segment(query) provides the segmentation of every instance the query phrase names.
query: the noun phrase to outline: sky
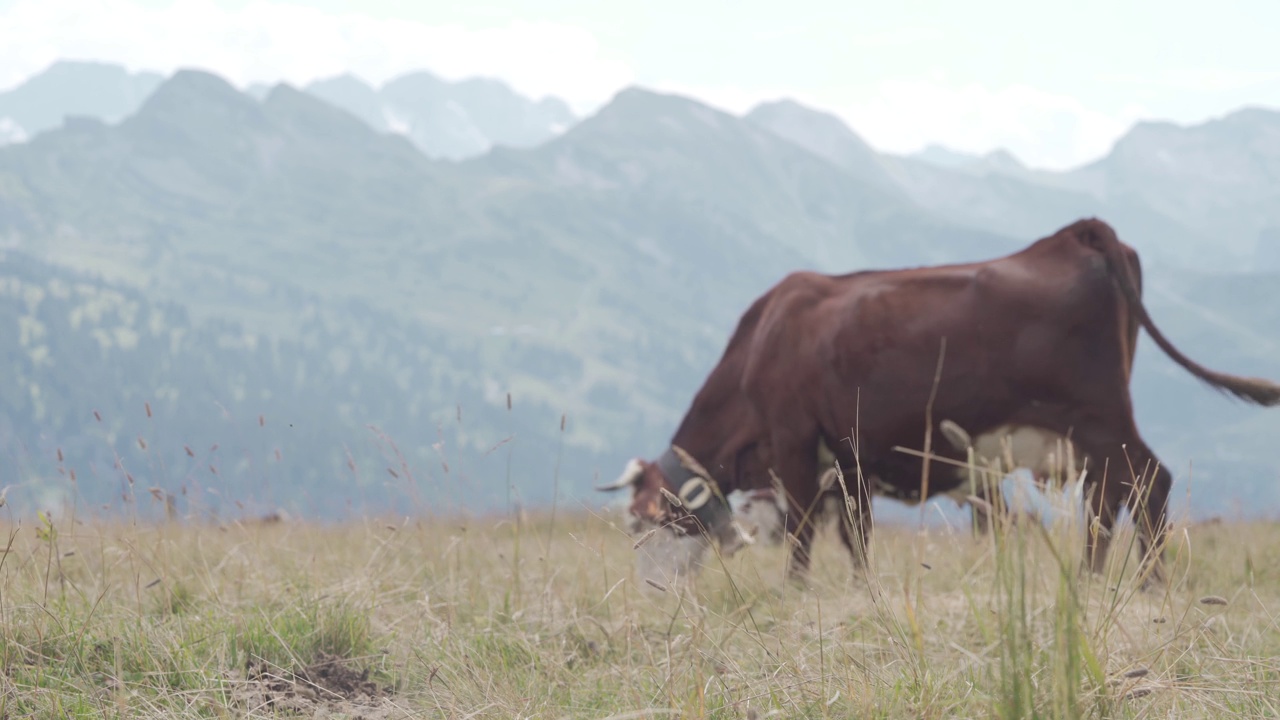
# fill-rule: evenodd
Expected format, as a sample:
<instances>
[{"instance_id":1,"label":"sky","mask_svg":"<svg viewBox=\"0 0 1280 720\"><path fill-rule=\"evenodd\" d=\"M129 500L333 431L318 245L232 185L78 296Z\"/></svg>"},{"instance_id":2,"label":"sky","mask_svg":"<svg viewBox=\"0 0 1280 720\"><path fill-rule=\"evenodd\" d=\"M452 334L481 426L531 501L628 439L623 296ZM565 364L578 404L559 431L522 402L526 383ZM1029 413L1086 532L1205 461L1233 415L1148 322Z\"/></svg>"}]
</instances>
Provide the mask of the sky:
<instances>
[{"instance_id":1,"label":"sky","mask_svg":"<svg viewBox=\"0 0 1280 720\"><path fill-rule=\"evenodd\" d=\"M1203 122L1247 105L1280 109L1280 55L1271 37L1280 25L1280 3L1273 0L1218 0L1211 4L1169 0L1079 0L1073 3L1030 3L1020 0L917 1L790 0L786 2L695 0L315 0L309 3L274 0L0 0L0 90L14 86L59 58L118 62L134 70L172 71L182 66L209 69L238 84L285 81L297 85L346 72L376 84L408 71L427 69L444 78L496 77L532 98L555 94L584 116L600 108L620 89L632 85L686 95L739 115L761 101L789 98L836 114L873 146L885 152L911 153L933 143L976 154L1004 148L1035 168L1066 169L1097 159L1138 120L1167 120L1183 124Z\"/></svg>"}]
</instances>

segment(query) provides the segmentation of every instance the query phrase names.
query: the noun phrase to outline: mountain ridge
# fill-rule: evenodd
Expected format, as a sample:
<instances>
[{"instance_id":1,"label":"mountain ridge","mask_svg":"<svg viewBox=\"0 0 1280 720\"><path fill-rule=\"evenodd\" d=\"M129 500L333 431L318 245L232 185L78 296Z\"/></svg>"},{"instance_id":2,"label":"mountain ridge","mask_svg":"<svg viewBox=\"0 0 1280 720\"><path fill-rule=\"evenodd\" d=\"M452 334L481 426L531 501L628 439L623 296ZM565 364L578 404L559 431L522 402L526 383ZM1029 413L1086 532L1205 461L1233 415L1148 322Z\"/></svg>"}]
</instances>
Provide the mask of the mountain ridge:
<instances>
[{"instance_id":1,"label":"mountain ridge","mask_svg":"<svg viewBox=\"0 0 1280 720\"><path fill-rule=\"evenodd\" d=\"M496 146L531 147L553 137L578 120L563 101L550 96L534 100L515 93L503 82L488 78L474 78L453 82L446 81L427 71L413 71L393 78L376 88L351 74L345 74L312 82L304 87L305 91L347 110L378 131L398 133L410 138L423 153L432 158L459 160L484 154Z\"/></svg>"},{"instance_id":2,"label":"mountain ridge","mask_svg":"<svg viewBox=\"0 0 1280 720\"><path fill-rule=\"evenodd\" d=\"M173 76L138 113L116 124L85 120L0 149L0 234L10 248L58 271L85 272L136 295L138 307L69 335L67 348L93 347L94 337L147 336L146 316L165 303L180 305L186 317L165 322L204 339L176 355L150 344L158 362L139 370L142 389L216 383L220 393L252 392L256 412L305 418L315 432L291 453L314 461L280 468L282 487L315 489L351 476L338 449L373 425L393 434L419 472L470 457L490 509L510 492L531 502L549 500L558 476L566 494L592 503L591 481L663 446L746 306L791 269L837 272L988 259L1020 248L1080 215L1098 214L1143 241L1144 295L1161 329L1189 355L1215 368L1269 375L1270 345L1244 339L1265 336L1280 306L1264 305L1247 317L1231 310L1236 300L1265 301L1261 274L1188 274L1146 249L1175 240L1204 255L1204 241L1183 238L1175 220L1126 206L1103 206L1081 193L1059 207L1062 192L1006 176L931 175L936 199L959 188L1000 202L984 218L953 200L948 210L990 229L967 225L923 205L913 193L870 182L752 120L719 111L688 97L631 87L557 137L530 148L501 147L462 161L428 159L401 135L380 132L350 113L285 83L271 87L259 100L200 70ZM1140 340L1134 383L1140 421L1158 453L1181 467L1194 452L1198 477L1220 477L1233 492L1271 493L1253 480L1278 474L1263 440L1277 425L1270 415L1224 404ZM22 341L21 327L59 327L67 313L91 313L89 305L28 306L26 285L4 305L10 319L0 330L28 372L0 387L3 397L29 397L34 386L75 387L75 379ZM27 403L0 406L1 419L36 444L40 437L94 437L89 413L72 394L59 394L57 424ZM220 359L178 382L171 369L203 355ZM184 415L172 433L210 439L194 416ZM204 350L226 342L237 351L229 355ZM378 467L375 447L357 467ZM255 372L271 380L265 388L249 381ZM433 447L452 436L445 458ZM897 161L879 158L891 178ZM504 452L517 458L507 476Z\"/></svg>"},{"instance_id":3,"label":"mountain ridge","mask_svg":"<svg viewBox=\"0 0 1280 720\"><path fill-rule=\"evenodd\" d=\"M67 115L98 117L105 122L113 123L134 112L141 103L163 79L160 74L152 72L130 72L116 64L89 61L61 59L13 88L0 93L0 120L8 121L0 124L0 145L10 142L22 142L62 124Z\"/></svg>"}]
</instances>

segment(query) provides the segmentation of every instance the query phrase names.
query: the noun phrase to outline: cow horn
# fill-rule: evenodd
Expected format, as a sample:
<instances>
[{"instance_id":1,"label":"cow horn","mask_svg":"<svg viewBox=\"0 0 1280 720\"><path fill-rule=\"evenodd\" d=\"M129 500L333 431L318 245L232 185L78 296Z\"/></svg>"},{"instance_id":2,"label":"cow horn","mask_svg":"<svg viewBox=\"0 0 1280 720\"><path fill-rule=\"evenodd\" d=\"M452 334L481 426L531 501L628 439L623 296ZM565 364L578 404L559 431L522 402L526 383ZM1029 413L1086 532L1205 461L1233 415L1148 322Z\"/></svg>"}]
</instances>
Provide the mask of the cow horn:
<instances>
[{"instance_id":1,"label":"cow horn","mask_svg":"<svg viewBox=\"0 0 1280 720\"><path fill-rule=\"evenodd\" d=\"M672 449L679 459L681 463L685 468L706 479L710 479L711 476L702 465L695 460L690 454L681 447L673 445Z\"/></svg>"},{"instance_id":2,"label":"cow horn","mask_svg":"<svg viewBox=\"0 0 1280 720\"><path fill-rule=\"evenodd\" d=\"M945 419L940 422L939 429L956 450L965 450L972 446L972 441L969 433L956 423L949 419Z\"/></svg>"},{"instance_id":3,"label":"cow horn","mask_svg":"<svg viewBox=\"0 0 1280 720\"><path fill-rule=\"evenodd\" d=\"M632 459L628 463L619 478L612 483L601 486L596 486L596 490L604 492L613 491L627 487L637 482L642 476L644 472L644 466L640 460L636 459Z\"/></svg>"}]
</instances>

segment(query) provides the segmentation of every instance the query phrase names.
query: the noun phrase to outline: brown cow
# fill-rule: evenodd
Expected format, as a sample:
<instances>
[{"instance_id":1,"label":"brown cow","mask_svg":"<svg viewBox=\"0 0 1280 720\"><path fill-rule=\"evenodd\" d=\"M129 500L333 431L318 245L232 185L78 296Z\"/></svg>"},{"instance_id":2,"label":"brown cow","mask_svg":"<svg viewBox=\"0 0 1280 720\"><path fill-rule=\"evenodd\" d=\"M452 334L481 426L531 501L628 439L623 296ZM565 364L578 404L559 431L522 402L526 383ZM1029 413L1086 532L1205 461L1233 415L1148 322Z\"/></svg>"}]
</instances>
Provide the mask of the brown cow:
<instances>
[{"instance_id":1,"label":"brown cow","mask_svg":"<svg viewBox=\"0 0 1280 720\"><path fill-rule=\"evenodd\" d=\"M1118 510L1128 505L1137 520L1146 581L1162 581L1160 552L1167 529L1167 503L1173 479L1140 436L1134 421L1129 386L1139 326L1174 361L1209 385L1247 401L1270 407L1280 402L1280 385L1267 380L1234 376L1207 369L1183 355L1158 330L1141 302L1141 269L1138 256L1102 220L1088 219L1073 223L1011 255L984 262L834 275L794 271L750 306L671 442L690 459L682 463L671 449L654 463L636 462L626 478L633 487L632 515L724 538L733 515L716 483L749 488L742 480L763 467L779 476L794 509L819 505L820 450L832 450L842 469L858 468L867 482L849 484L856 513L842 513L841 535L859 563L868 538L871 493L911 500L971 491L962 472L937 472L943 461L962 462L967 454L952 442L934 443L932 463L903 448L925 448L925 435L946 418L975 437L974 445L990 446L993 434L1016 434L1050 448L1069 436L1076 466L1087 467L1085 485L1094 531L1085 539L1091 570L1102 571ZM806 513L790 512L785 523L793 538L791 575L805 576L814 527ZM707 482L711 492L696 518L659 493L699 487Z\"/></svg>"}]
</instances>

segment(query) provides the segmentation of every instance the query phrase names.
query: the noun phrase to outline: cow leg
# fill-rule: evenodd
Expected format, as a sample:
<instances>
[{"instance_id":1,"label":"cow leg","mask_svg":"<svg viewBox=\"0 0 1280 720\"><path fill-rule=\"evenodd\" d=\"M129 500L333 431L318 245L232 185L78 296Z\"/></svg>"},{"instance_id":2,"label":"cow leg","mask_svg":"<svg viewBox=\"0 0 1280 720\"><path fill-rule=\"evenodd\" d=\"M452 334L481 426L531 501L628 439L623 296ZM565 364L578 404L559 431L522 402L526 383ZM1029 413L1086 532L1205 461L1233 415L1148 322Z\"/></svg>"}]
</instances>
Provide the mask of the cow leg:
<instances>
[{"instance_id":1,"label":"cow leg","mask_svg":"<svg viewBox=\"0 0 1280 720\"><path fill-rule=\"evenodd\" d=\"M841 500L838 510L840 517L840 536L851 556L855 572L864 571L867 567L872 527L872 501L867 482L858 482L856 472L844 475L848 493L841 487L838 496Z\"/></svg>"},{"instance_id":2,"label":"cow leg","mask_svg":"<svg viewBox=\"0 0 1280 720\"><path fill-rule=\"evenodd\" d=\"M1097 575L1103 574L1118 513L1123 501L1122 493L1120 489L1122 483L1110 468L1105 470L1099 465L1097 469L1098 478L1088 493L1085 532L1084 558L1090 570Z\"/></svg>"},{"instance_id":3,"label":"cow leg","mask_svg":"<svg viewBox=\"0 0 1280 720\"><path fill-rule=\"evenodd\" d=\"M1168 500L1173 478L1134 429L1131 433L1101 436L1090 432L1082 433L1076 445L1089 456L1091 484L1085 543L1086 558L1092 571L1098 574L1103 572L1116 519L1122 506L1129 506L1136 525L1142 557L1139 567L1145 590L1164 582L1162 554L1168 531Z\"/></svg>"},{"instance_id":4,"label":"cow leg","mask_svg":"<svg viewBox=\"0 0 1280 720\"><path fill-rule=\"evenodd\" d=\"M1172 476L1167 469L1160 465L1152 452L1143 443L1141 447L1151 466L1144 468L1147 480L1141 486L1143 496L1135 495L1130 502L1131 513L1137 520L1139 545L1142 556L1140 568L1144 578L1142 585L1143 589L1152 589L1163 585L1165 581L1163 562L1163 553L1169 538L1168 500L1171 492Z\"/></svg>"},{"instance_id":5,"label":"cow leg","mask_svg":"<svg viewBox=\"0 0 1280 720\"><path fill-rule=\"evenodd\" d=\"M791 541L788 574L789 579L803 583L807 576L817 517L821 511L819 487L817 480L817 459L813 449L817 443L816 432L805 439L797 439L797 434L789 434L784 437L775 436L773 443L774 470L786 491L788 502L785 529Z\"/></svg>"}]
</instances>

